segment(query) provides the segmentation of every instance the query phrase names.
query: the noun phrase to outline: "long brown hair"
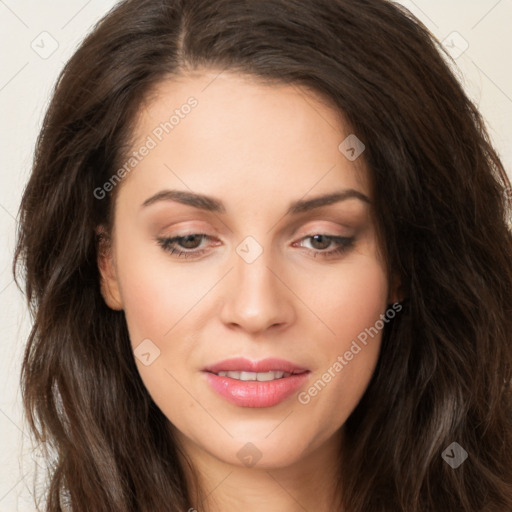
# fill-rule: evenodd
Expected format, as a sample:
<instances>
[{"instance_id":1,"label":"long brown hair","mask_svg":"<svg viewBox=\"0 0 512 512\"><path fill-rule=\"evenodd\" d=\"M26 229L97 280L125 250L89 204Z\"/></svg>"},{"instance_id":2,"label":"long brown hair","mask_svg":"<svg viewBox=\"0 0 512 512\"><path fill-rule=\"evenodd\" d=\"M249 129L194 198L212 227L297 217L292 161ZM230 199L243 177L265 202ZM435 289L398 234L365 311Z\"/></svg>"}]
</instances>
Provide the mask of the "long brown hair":
<instances>
[{"instance_id":1,"label":"long brown hair","mask_svg":"<svg viewBox=\"0 0 512 512\"><path fill-rule=\"evenodd\" d=\"M207 68L239 72L271 82L294 84L312 89L331 102L367 146L364 155L375 193L375 216L389 272L399 275L407 299L399 316L385 328L378 365L366 393L346 423L346 443L339 483L347 512L512 511L512 237L510 229L510 185L479 114L448 68L439 46L426 28L406 11L385 0L127 0L118 4L92 31L62 71L38 139L33 170L22 199L14 272L24 277L26 295L34 320L23 362L21 380L26 416L36 439L54 452L44 511L63 511L63 496L70 501L74 512L144 512L188 510L191 500L168 421L147 393L134 363L124 313L107 308L99 288L97 226L112 227L116 188L102 200L94 192L112 177L130 145L131 128L141 102L155 84L189 70ZM455 441L468 453L468 460L455 469L443 459L443 452Z\"/></svg>"}]
</instances>

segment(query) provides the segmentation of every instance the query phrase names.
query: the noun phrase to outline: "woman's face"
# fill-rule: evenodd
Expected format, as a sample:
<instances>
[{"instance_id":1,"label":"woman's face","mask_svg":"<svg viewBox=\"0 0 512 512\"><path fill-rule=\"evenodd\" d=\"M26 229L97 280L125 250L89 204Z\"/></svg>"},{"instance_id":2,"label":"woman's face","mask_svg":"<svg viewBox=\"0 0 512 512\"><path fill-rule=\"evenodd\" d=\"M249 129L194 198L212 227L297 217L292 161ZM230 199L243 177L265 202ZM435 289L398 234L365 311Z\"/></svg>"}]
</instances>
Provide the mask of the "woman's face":
<instances>
[{"instance_id":1,"label":"woman's face","mask_svg":"<svg viewBox=\"0 0 512 512\"><path fill-rule=\"evenodd\" d=\"M350 134L335 111L296 85L268 86L236 74L206 72L162 83L140 111L132 148L117 199L111 258L100 259L103 296L110 307L124 310L138 370L150 395L174 427L179 439L193 450L231 464L283 467L304 458L333 439L364 394L377 362L387 305L393 300L370 211L372 201L368 177L353 138L340 145Z\"/></svg>"}]
</instances>

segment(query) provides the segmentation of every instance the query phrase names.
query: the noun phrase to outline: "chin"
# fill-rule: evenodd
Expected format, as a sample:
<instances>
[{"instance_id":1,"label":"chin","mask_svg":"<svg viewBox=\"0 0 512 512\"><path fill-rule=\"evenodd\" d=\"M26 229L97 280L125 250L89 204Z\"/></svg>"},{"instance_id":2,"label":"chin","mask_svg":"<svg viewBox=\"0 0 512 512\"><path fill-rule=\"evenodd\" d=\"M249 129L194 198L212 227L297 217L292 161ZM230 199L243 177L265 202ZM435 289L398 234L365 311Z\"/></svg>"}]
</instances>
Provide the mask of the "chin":
<instances>
[{"instance_id":1,"label":"chin","mask_svg":"<svg viewBox=\"0 0 512 512\"><path fill-rule=\"evenodd\" d=\"M252 436L248 434L211 445L211 443L204 444L204 449L218 459L228 464L235 466L262 469L274 469L287 467L296 463L305 456L305 452L311 443L304 444L304 437L298 434L291 436L284 432L280 435L276 432L269 434L270 430L263 436Z\"/></svg>"}]
</instances>

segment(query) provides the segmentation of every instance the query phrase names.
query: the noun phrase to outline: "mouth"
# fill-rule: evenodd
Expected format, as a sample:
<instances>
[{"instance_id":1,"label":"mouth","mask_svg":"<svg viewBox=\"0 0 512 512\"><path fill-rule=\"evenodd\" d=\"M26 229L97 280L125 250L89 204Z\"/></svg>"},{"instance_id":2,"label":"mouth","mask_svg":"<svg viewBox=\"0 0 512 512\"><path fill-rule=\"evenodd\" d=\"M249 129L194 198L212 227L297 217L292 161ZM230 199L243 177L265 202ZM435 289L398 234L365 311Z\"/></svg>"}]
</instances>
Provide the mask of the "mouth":
<instances>
[{"instance_id":1,"label":"mouth","mask_svg":"<svg viewBox=\"0 0 512 512\"><path fill-rule=\"evenodd\" d=\"M264 382L286 378L292 375L297 375L306 372L287 372L280 370L275 371L261 372L235 371L220 371L214 374L218 376L228 377L229 378L242 381L253 381Z\"/></svg>"},{"instance_id":2,"label":"mouth","mask_svg":"<svg viewBox=\"0 0 512 512\"><path fill-rule=\"evenodd\" d=\"M215 392L233 404L244 407L271 407L284 401L305 384L311 371L306 368L284 360L270 358L255 362L242 358L234 358L217 363L203 369L208 384Z\"/></svg>"}]
</instances>

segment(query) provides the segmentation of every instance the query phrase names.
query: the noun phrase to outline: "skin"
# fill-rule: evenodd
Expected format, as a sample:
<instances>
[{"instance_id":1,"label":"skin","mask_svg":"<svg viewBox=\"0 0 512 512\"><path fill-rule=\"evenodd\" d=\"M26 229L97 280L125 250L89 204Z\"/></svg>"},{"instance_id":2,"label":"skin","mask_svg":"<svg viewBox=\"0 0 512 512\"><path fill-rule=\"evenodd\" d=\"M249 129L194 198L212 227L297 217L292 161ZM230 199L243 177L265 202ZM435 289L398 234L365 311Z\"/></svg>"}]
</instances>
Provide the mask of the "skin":
<instances>
[{"instance_id":1,"label":"skin","mask_svg":"<svg viewBox=\"0 0 512 512\"><path fill-rule=\"evenodd\" d=\"M362 157L351 163L337 148L350 132L335 109L311 93L292 85L267 85L237 74L204 71L162 82L146 100L135 125L133 150L137 150L158 125L193 95L199 103L119 184L111 248L99 260L103 296L111 309L124 310L133 349L147 338L161 353L148 367L134 359L147 390L169 421L182 450L200 472L200 481L208 496L204 503L190 503L195 509L228 512L238 510L265 511L329 510L332 502L344 423L361 399L375 369L381 342L381 331L307 404L300 404L296 394L277 405L265 408L240 407L230 403L210 388L201 369L208 365L234 356L257 360L269 357L285 358L312 371L301 391L307 391L367 327L372 326L397 298L397 287L390 284L379 248L370 204L355 197L297 215L284 215L291 202L347 189L357 190L371 200L370 185ZM225 204L225 213L205 211L173 201L159 201L142 208L143 201L166 188L214 196ZM181 250L206 250L200 257L171 255L156 242L157 237L181 236L204 232L212 238L195 240L196 246L181 244ZM249 234L264 250L256 260L248 264L235 250ZM318 234L356 238L343 253L326 258L321 254L337 248L336 243L308 238ZM247 467L236 455L248 441L256 446L262 457L254 467Z\"/></svg>"}]
</instances>

